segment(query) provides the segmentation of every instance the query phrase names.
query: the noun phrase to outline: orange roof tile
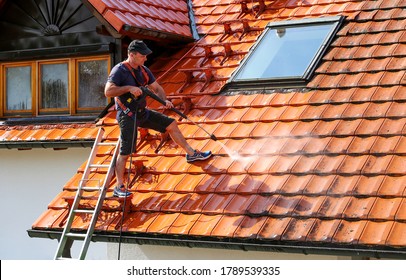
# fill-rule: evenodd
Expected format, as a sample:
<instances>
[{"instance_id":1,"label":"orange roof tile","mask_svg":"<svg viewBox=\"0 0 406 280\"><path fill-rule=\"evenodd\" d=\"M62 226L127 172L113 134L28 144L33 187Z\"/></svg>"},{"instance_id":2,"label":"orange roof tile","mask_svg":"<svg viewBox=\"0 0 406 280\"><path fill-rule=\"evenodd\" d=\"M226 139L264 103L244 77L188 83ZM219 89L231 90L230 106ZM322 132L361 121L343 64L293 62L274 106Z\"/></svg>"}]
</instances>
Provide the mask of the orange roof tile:
<instances>
[{"instance_id":1,"label":"orange roof tile","mask_svg":"<svg viewBox=\"0 0 406 280\"><path fill-rule=\"evenodd\" d=\"M93 123L87 123L83 124L58 124L36 125L22 125L16 126L4 125L0 126L0 148L11 148L15 147L19 148L46 147L54 147L54 148L66 146L67 147L75 145L84 146L91 146L96 136L98 129Z\"/></svg>"},{"instance_id":2,"label":"orange roof tile","mask_svg":"<svg viewBox=\"0 0 406 280\"><path fill-rule=\"evenodd\" d=\"M178 37L179 39L183 37L189 40L194 39L189 25L190 21L188 15L188 7L186 1L178 0L163 1L133 0L120 1L106 0L87 0L101 16L119 33L125 33L130 34L143 33L135 30L145 30L145 36L150 36L151 30L161 34L161 40L167 34Z\"/></svg>"},{"instance_id":3,"label":"orange roof tile","mask_svg":"<svg viewBox=\"0 0 406 280\"><path fill-rule=\"evenodd\" d=\"M156 63L167 70L160 72L159 81L167 91L170 98L191 97L193 105L188 117L219 137L217 143L187 120L180 121L182 130L192 145L200 149L211 149L215 155L210 160L193 164L186 163L183 150L169 143L155 154L156 139L147 139L139 148L135 158L143 161L145 167L141 176L129 189L133 194L130 211L125 213L123 232L137 240L136 233L142 232L152 239L169 238L179 242L195 240L204 243L217 242L223 245L248 244L255 246L277 246L288 251L293 246L320 249L320 243L329 251L347 249L349 253L356 251L373 256L380 254L404 258L406 248L405 227L406 216L405 147L406 120L404 107L405 95L405 26L404 1L299 1L265 1L265 9L258 13L259 1L218 1L194 0L193 5L198 31L205 36L172 58L164 58ZM251 92L243 89L221 94L221 90L268 22L273 21L299 19L344 14L346 19L312 79L304 89L267 89ZM33 225L33 230L51 229L59 231L66 216L62 199L59 195L44 213ZM124 16L130 5L142 5L145 1L93 1L93 5L109 19L114 14L120 28L132 17ZM153 17L160 16L162 21L185 23L184 17L175 17L170 11L183 9L184 1L170 1L174 3L164 15L161 1L149 6ZM116 214L103 213L112 224L101 223L96 230L116 235L119 210L114 210ZM109 129L108 139L117 139L119 134L112 112L98 123ZM18 131L2 131L0 139L9 139L21 137ZM230 56L225 60L226 43L238 54ZM169 32L169 25L163 26L155 20L156 28ZM110 156L110 151L102 150L99 155L102 160ZM238 153L240 157L228 153L220 143ZM82 229L86 223L75 222L75 228ZM239 23L233 22L237 17L245 20ZM250 8L242 11L243 2ZM69 185L80 177L79 172ZM172 32L182 33L180 28ZM33 137L30 132L24 137Z\"/></svg>"}]
</instances>

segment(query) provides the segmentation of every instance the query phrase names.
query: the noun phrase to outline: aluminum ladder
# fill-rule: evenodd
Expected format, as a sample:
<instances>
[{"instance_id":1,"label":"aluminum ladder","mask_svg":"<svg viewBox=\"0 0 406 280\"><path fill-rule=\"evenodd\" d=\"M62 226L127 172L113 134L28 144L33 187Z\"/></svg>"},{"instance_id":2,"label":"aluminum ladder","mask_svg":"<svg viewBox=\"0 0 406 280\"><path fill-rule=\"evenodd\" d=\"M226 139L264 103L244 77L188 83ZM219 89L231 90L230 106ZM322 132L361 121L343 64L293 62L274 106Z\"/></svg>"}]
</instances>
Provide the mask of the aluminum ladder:
<instances>
[{"instance_id":1,"label":"aluminum ladder","mask_svg":"<svg viewBox=\"0 0 406 280\"><path fill-rule=\"evenodd\" d=\"M81 180L76 192L67 220L67 222L60 238L57 250L54 258L55 260L68 259L73 259L71 256L67 257L65 251L68 247L69 250L74 241L82 241L81 249L77 259L83 260L86 256L87 251L91 241L95 226L105 198L107 190L115 170L115 164L119 149L120 141L112 142L102 142L105 130L101 127L99 130L89 157ZM88 227L85 233L73 232L71 230L73 222L76 216L82 214L86 214L91 217ZM113 154L109 164L98 164L94 163L98 150L102 146L113 146ZM99 195L94 209L79 209L80 201L84 196L84 192L97 192ZM106 175L102 184L98 183L97 186L86 186L91 179L89 179L90 171L95 168L102 169L107 169Z\"/></svg>"}]
</instances>

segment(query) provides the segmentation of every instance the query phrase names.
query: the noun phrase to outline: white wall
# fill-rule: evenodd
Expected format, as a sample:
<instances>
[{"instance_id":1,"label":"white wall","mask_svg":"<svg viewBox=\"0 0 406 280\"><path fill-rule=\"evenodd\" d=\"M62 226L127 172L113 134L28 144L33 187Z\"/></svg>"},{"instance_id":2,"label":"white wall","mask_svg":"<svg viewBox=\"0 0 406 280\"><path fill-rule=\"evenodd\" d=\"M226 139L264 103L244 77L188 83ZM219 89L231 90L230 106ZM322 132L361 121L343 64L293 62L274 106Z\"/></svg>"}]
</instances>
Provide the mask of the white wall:
<instances>
[{"instance_id":1,"label":"white wall","mask_svg":"<svg viewBox=\"0 0 406 280\"><path fill-rule=\"evenodd\" d=\"M0 259L19 260L30 260L35 259L46 260L53 259L57 246L57 240L29 237L27 231L35 220L46 210L47 206L58 193L62 190L62 186L75 174L78 167L88 158L91 148L71 148L66 150L38 149L20 151L15 149L9 150L0 148L0 189L1 193L0 208ZM90 243L87 259L107 259L107 245L103 243Z\"/></svg>"},{"instance_id":2,"label":"white wall","mask_svg":"<svg viewBox=\"0 0 406 280\"><path fill-rule=\"evenodd\" d=\"M230 250L222 249L193 248L165 246L142 245L122 244L120 250L120 260L127 260L135 259L144 260L223 260L303 260L326 260L351 259L350 257L342 256L312 255L285 253L280 253L256 251ZM118 244L109 243L108 245L109 259L118 259Z\"/></svg>"}]
</instances>

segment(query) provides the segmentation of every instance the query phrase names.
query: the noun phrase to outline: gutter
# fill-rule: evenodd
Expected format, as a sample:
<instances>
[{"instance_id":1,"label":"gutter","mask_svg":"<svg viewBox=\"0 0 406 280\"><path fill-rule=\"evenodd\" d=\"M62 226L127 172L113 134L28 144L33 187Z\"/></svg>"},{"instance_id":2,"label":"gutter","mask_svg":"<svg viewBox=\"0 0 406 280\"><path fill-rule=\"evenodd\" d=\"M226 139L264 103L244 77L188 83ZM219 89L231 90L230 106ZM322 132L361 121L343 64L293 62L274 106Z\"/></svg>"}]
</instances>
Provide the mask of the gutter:
<instances>
[{"instance_id":1,"label":"gutter","mask_svg":"<svg viewBox=\"0 0 406 280\"><path fill-rule=\"evenodd\" d=\"M68 124L91 123L95 123L96 116L39 116L41 117L9 118L0 120L0 126L34 125L57 124ZM100 119L100 116L96 117ZM105 108L102 113L106 110Z\"/></svg>"},{"instance_id":2,"label":"gutter","mask_svg":"<svg viewBox=\"0 0 406 280\"><path fill-rule=\"evenodd\" d=\"M90 140L80 140L58 141L8 141L0 142L0 149L13 149L26 150L36 148L46 148L61 149L65 149L75 147L79 147L84 148L93 147L94 139Z\"/></svg>"},{"instance_id":3,"label":"gutter","mask_svg":"<svg viewBox=\"0 0 406 280\"><path fill-rule=\"evenodd\" d=\"M304 242L289 242L258 240L254 240L251 242L233 238L207 238L173 235L159 235L129 234L123 233L120 239L120 232L114 233L93 233L92 242L102 242L119 243L121 239L121 243L143 245L178 246L182 247L197 248L228 249L233 250L252 251L296 253L307 255L309 254L324 255L370 257L380 259L406 259L406 248L397 248L385 246L372 246L350 245L349 244L332 246L324 243L314 243L310 246ZM29 236L33 238L38 238L59 239L62 232L47 230L27 230Z\"/></svg>"}]
</instances>

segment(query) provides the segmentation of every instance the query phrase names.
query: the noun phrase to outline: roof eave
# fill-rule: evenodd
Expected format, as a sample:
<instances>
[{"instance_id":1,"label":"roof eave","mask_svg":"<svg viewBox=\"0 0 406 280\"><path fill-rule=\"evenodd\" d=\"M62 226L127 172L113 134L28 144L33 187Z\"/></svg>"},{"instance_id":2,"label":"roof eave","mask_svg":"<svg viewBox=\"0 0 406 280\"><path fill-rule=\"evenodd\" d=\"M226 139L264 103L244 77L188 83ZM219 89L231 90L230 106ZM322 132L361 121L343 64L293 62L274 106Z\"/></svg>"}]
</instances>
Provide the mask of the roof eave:
<instances>
[{"instance_id":1,"label":"roof eave","mask_svg":"<svg viewBox=\"0 0 406 280\"><path fill-rule=\"evenodd\" d=\"M179 42L188 43L193 42L195 41L193 37L189 36L184 36L177 34L146 28L141 28L125 24L123 27L122 32L119 32L125 34L129 36L130 37L146 39L157 41Z\"/></svg>"},{"instance_id":2,"label":"roof eave","mask_svg":"<svg viewBox=\"0 0 406 280\"><path fill-rule=\"evenodd\" d=\"M68 141L64 140L58 141L8 141L0 142L0 149L11 149L26 150L38 148L51 148L56 150L77 147L85 148L92 147L94 143L94 139L90 140L76 140Z\"/></svg>"},{"instance_id":3,"label":"roof eave","mask_svg":"<svg viewBox=\"0 0 406 280\"><path fill-rule=\"evenodd\" d=\"M176 235L150 235L142 234L110 233L103 232L99 233L93 233L92 242L101 242L120 243L143 245L151 245L174 246L194 248L229 249L234 250L288 253L326 255L368 257L380 259L406 259L406 248L397 248L386 246L366 246L347 244L332 246L326 243L314 243L310 247L308 243L292 242L283 242L279 241L271 242L264 240L257 240L250 242L234 238L206 238ZM60 239L61 232L49 230L35 230L31 229L27 231L29 236L33 238L37 238Z\"/></svg>"}]
</instances>

